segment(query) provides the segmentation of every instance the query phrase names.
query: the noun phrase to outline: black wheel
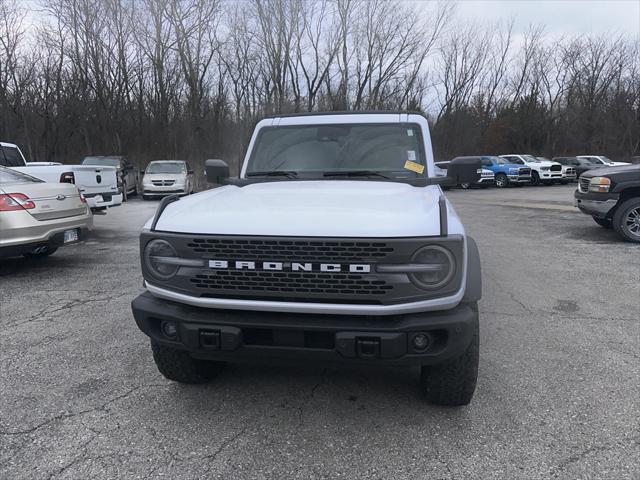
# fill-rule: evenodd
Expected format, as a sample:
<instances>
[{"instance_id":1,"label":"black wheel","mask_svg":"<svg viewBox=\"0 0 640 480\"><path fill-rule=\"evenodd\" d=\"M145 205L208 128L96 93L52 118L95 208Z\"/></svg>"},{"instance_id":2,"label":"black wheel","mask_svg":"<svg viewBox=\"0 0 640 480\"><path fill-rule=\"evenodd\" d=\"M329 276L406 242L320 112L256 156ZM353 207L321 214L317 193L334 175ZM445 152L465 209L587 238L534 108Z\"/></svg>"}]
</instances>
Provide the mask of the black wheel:
<instances>
[{"instance_id":1,"label":"black wheel","mask_svg":"<svg viewBox=\"0 0 640 480\"><path fill-rule=\"evenodd\" d=\"M447 406L461 406L469 404L474 394L477 380L479 360L479 327L476 321L475 330L471 342L463 354L456 358L439 365L421 367L421 386L427 400L433 404ZM475 303L471 305L477 312L477 304Z\"/></svg>"},{"instance_id":2,"label":"black wheel","mask_svg":"<svg viewBox=\"0 0 640 480\"><path fill-rule=\"evenodd\" d=\"M459 187L466 190L471 188L471 184L469 183L462 183L458 185L460 186Z\"/></svg>"},{"instance_id":3,"label":"black wheel","mask_svg":"<svg viewBox=\"0 0 640 480\"><path fill-rule=\"evenodd\" d=\"M611 219L604 219L593 217L593 220L599 225L605 228L610 229L612 228L612 223Z\"/></svg>"},{"instance_id":4,"label":"black wheel","mask_svg":"<svg viewBox=\"0 0 640 480\"><path fill-rule=\"evenodd\" d=\"M26 258L32 258L36 259L48 257L54 253L58 250L58 247L54 247L46 246L45 248L39 249L35 252L29 252L22 255Z\"/></svg>"},{"instance_id":5,"label":"black wheel","mask_svg":"<svg viewBox=\"0 0 640 480\"><path fill-rule=\"evenodd\" d=\"M126 183L123 183L122 190L122 201L125 202L126 202L128 197L127 196L127 187Z\"/></svg>"},{"instance_id":6,"label":"black wheel","mask_svg":"<svg viewBox=\"0 0 640 480\"><path fill-rule=\"evenodd\" d=\"M151 200L150 199L151 197L147 195L144 195L143 193L142 197L143 201Z\"/></svg>"},{"instance_id":7,"label":"black wheel","mask_svg":"<svg viewBox=\"0 0 640 480\"><path fill-rule=\"evenodd\" d=\"M136 185L135 183L134 189L132 193L132 195L137 196L138 194L138 182L136 179Z\"/></svg>"},{"instance_id":8,"label":"black wheel","mask_svg":"<svg viewBox=\"0 0 640 480\"><path fill-rule=\"evenodd\" d=\"M151 346L155 363L160 373L168 379L181 383L190 384L198 384L205 383L215 378L224 366L223 362L206 361L192 358L188 352L165 346L151 340Z\"/></svg>"},{"instance_id":9,"label":"black wheel","mask_svg":"<svg viewBox=\"0 0 640 480\"><path fill-rule=\"evenodd\" d=\"M540 179L539 175L536 171L532 170L531 175L531 185L532 185L536 186L540 184Z\"/></svg>"},{"instance_id":10,"label":"black wheel","mask_svg":"<svg viewBox=\"0 0 640 480\"><path fill-rule=\"evenodd\" d=\"M636 243L640 243L640 197L638 197L627 200L617 207L612 220L613 229L625 240Z\"/></svg>"},{"instance_id":11,"label":"black wheel","mask_svg":"<svg viewBox=\"0 0 640 480\"><path fill-rule=\"evenodd\" d=\"M504 188L508 187L509 183L509 181L506 175L502 173L498 173L495 177L495 182L497 187L500 188Z\"/></svg>"}]
</instances>

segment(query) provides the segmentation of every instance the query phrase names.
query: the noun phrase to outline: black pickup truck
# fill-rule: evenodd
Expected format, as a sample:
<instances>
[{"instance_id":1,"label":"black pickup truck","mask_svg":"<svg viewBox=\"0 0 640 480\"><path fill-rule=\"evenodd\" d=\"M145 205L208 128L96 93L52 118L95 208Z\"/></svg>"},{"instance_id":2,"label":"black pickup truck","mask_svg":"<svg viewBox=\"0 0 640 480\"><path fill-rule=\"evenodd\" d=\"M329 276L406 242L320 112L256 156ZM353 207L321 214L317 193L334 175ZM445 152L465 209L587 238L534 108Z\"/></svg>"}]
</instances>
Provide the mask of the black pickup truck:
<instances>
[{"instance_id":1,"label":"black pickup truck","mask_svg":"<svg viewBox=\"0 0 640 480\"><path fill-rule=\"evenodd\" d=\"M579 179L578 189L575 193L576 206L584 213L592 216L596 223L606 228L612 228L624 239L631 242L640 243L640 165L609 167L586 171Z\"/></svg>"}]
</instances>

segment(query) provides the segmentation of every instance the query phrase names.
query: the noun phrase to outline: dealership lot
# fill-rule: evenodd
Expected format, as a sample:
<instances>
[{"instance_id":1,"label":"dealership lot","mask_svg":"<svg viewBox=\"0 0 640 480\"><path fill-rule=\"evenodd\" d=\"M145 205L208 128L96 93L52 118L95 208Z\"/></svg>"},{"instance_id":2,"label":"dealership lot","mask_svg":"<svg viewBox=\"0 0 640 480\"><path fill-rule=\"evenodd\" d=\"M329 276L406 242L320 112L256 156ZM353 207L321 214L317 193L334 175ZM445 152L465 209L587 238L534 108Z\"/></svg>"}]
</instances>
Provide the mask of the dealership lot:
<instances>
[{"instance_id":1,"label":"dealership lot","mask_svg":"<svg viewBox=\"0 0 640 480\"><path fill-rule=\"evenodd\" d=\"M470 234L477 240L483 261L484 295L481 305L481 364L478 389L470 407L450 410L427 405L418 394L415 372L257 365L230 365L218 379L206 386L180 386L161 377L152 361L147 340L135 326L128 303L142 290L136 233L152 214L158 203L135 199L95 219L95 232L87 243L65 248L46 260L9 259L0 264L0 478L355 478L638 478L640 474L640 356L637 349L640 336L640 246L621 242L614 233L600 227L572 206L573 186L447 191Z\"/></svg>"}]
</instances>

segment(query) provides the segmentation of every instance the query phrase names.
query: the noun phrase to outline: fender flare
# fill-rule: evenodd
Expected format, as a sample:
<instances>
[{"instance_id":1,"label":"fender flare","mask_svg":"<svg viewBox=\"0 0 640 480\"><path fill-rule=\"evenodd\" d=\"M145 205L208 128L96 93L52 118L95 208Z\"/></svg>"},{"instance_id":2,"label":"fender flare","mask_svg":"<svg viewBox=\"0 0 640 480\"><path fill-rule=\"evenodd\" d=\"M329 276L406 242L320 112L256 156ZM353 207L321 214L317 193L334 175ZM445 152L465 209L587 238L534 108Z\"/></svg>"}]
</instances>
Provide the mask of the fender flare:
<instances>
[{"instance_id":1,"label":"fender flare","mask_svg":"<svg viewBox=\"0 0 640 480\"><path fill-rule=\"evenodd\" d=\"M467 272L465 289L465 293L462 302L476 302L480 300L482 296L482 281L481 264L479 250L475 241L472 237L467 236Z\"/></svg>"}]
</instances>

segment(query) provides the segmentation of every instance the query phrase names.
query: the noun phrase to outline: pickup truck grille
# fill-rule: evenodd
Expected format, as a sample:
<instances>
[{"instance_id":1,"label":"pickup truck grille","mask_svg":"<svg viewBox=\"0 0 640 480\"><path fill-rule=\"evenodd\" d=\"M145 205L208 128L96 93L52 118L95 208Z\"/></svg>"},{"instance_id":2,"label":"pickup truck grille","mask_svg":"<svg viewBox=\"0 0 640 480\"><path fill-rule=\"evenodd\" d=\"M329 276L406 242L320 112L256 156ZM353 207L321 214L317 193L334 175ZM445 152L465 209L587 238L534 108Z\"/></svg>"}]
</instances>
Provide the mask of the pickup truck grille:
<instances>
[{"instance_id":1,"label":"pickup truck grille","mask_svg":"<svg viewBox=\"0 0 640 480\"><path fill-rule=\"evenodd\" d=\"M174 185L175 181L176 180L152 180L152 184L155 186L170 186Z\"/></svg>"},{"instance_id":2,"label":"pickup truck grille","mask_svg":"<svg viewBox=\"0 0 640 480\"><path fill-rule=\"evenodd\" d=\"M558 164L559 165L552 165L550 168L551 171L557 172L562 170L562 165Z\"/></svg>"},{"instance_id":3,"label":"pickup truck grille","mask_svg":"<svg viewBox=\"0 0 640 480\"><path fill-rule=\"evenodd\" d=\"M289 240L230 239L210 238L194 238L187 245L196 255L209 254L216 258L226 258L248 260L275 260L316 261L320 259L324 262L329 261L381 260L394 252L394 248L385 242L361 242Z\"/></svg>"},{"instance_id":4,"label":"pickup truck grille","mask_svg":"<svg viewBox=\"0 0 640 480\"><path fill-rule=\"evenodd\" d=\"M592 179L588 178L581 177L579 181L579 191L583 193L587 193L589 188L590 180Z\"/></svg>"},{"instance_id":5,"label":"pickup truck grille","mask_svg":"<svg viewBox=\"0 0 640 480\"><path fill-rule=\"evenodd\" d=\"M564 173L568 176L575 176L576 174L576 169L572 167L567 167Z\"/></svg>"}]
</instances>

